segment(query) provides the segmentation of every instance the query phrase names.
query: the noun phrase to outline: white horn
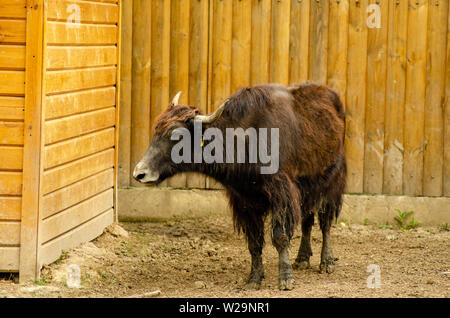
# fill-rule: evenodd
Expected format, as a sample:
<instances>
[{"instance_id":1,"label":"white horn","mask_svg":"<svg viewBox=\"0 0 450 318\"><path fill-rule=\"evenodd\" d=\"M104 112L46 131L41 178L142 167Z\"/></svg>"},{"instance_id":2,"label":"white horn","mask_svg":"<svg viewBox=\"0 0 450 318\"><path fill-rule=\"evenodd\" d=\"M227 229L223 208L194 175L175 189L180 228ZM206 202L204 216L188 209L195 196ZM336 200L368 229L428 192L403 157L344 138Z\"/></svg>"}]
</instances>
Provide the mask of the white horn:
<instances>
[{"instance_id":1,"label":"white horn","mask_svg":"<svg viewBox=\"0 0 450 318\"><path fill-rule=\"evenodd\" d=\"M220 117L224 110L225 106L228 101L228 98L226 101L221 104L215 112L209 115L199 115L195 116L195 120L201 121L201 122L206 124L210 124L214 122Z\"/></svg>"},{"instance_id":2,"label":"white horn","mask_svg":"<svg viewBox=\"0 0 450 318\"><path fill-rule=\"evenodd\" d=\"M183 91L179 91L174 97L171 103L174 105L178 105L179 99L182 92Z\"/></svg>"}]
</instances>

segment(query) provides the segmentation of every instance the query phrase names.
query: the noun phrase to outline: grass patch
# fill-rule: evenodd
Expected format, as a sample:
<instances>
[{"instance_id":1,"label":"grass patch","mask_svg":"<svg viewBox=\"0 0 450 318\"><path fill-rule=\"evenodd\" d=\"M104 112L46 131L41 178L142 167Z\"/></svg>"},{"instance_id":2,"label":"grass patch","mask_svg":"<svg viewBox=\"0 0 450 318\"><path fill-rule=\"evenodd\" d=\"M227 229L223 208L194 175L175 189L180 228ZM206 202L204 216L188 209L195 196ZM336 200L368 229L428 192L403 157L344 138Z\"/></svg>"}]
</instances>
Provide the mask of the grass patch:
<instances>
[{"instance_id":1,"label":"grass patch","mask_svg":"<svg viewBox=\"0 0 450 318\"><path fill-rule=\"evenodd\" d=\"M68 255L68 251L63 250L61 253L60 257L54 262L57 265L59 265L61 262L62 261L65 259L67 259Z\"/></svg>"},{"instance_id":2,"label":"grass patch","mask_svg":"<svg viewBox=\"0 0 450 318\"><path fill-rule=\"evenodd\" d=\"M377 225L379 229L393 229L393 226L387 223L378 223Z\"/></svg>"},{"instance_id":3,"label":"grass patch","mask_svg":"<svg viewBox=\"0 0 450 318\"><path fill-rule=\"evenodd\" d=\"M48 284L50 280L49 277L44 275L45 276L42 276L40 280L35 280L34 283L35 284L37 285L44 286Z\"/></svg>"},{"instance_id":4,"label":"grass patch","mask_svg":"<svg viewBox=\"0 0 450 318\"><path fill-rule=\"evenodd\" d=\"M401 211L398 209L396 209L397 214L394 218L399 228L403 231L408 231L417 228L420 224L420 222L416 221L412 215L415 212L411 210L409 211Z\"/></svg>"},{"instance_id":5,"label":"grass patch","mask_svg":"<svg viewBox=\"0 0 450 318\"><path fill-rule=\"evenodd\" d=\"M165 223L173 221L172 219L168 218L160 218L148 217L136 218L130 217L126 217L124 218L120 218L120 222L127 223Z\"/></svg>"}]
</instances>

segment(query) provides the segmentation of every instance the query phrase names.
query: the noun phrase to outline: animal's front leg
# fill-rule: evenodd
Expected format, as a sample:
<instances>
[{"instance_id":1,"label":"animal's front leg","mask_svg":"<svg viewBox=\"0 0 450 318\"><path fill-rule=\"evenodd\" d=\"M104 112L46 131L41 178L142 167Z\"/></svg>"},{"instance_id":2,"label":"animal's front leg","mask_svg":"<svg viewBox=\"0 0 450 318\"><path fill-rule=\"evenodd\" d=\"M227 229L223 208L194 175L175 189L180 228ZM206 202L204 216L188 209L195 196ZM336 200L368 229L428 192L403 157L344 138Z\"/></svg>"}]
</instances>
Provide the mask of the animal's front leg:
<instances>
[{"instance_id":1,"label":"animal's front leg","mask_svg":"<svg viewBox=\"0 0 450 318\"><path fill-rule=\"evenodd\" d=\"M264 244L264 218L263 220L264 211L257 209L256 210L252 204L252 208L246 207L250 205L236 196L230 196L230 202L233 207L233 210L235 226L244 233L247 239L248 247L251 257L251 269L250 274L244 287L246 289L259 289L263 278L264 278L264 272L262 260L262 252Z\"/></svg>"},{"instance_id":2,"label":"animal's front leg","mask_svg":"<svg viewBox=\"0 0 450 318\"><path fill-rule=\"evenodd\" d=\"M294 282L295 282L291 264L289 258L289 253L288 249L289 245L289 238L284 229L279 223L275 223L273 227L273 234L272 238L274 247L276 248L279 254L279 290L292 290L294 287Z\"/></svg>"}]
</instances>

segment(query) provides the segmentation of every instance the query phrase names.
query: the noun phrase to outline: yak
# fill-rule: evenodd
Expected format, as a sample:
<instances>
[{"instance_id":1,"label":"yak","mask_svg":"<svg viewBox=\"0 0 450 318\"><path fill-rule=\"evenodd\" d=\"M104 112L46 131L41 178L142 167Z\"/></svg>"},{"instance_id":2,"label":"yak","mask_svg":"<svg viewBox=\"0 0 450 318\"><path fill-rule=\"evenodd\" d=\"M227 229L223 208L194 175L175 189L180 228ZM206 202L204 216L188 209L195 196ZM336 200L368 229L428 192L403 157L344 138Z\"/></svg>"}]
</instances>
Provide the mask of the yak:
<instances>
[{"instance_id":1,"label":"yak","mask_svg":"<svg viewBox=\"0 0 450 318\"><path fill-rule=\"evenodd\" d=\"M158 184L167 178L181 172L198 172L216 179L224 186L232 212L235 229L245 235L251 257L251 270L245 288L259 289L264 275L262 252L264 244L264 224L268 217L271 222L271 240L279 255L279 290L292 290L295 284L293 270L310 268L311 245L310 239L316 213L323 237L319 271L331 274L334 270L334 261L330 240L330 228L339 215L346 181L346 162L344 152L345 115L343 105L337 93L325 85L307 82L299 85L287 86L276 84L264 84L242 88L231 96L210 115L203 115L195 107L178 104L180 91L174 98L167 108L155 121L153 137L150 146L133 171L134 178L143 183ZM262 174L260 169L265 163L233 162L186 162L174 163L171 159L171 151L177 142L172 135L177 128L193 132L196 121L202 123L202 134L210 127L222 131L224 136L226 128L241 128L246 131L250 128L278 128L278 171L270 174ZM290 242L298 223L301 223L302 236L298 255L292 266L289 259ZM212 141L205 138L202 142L202 148ZM245 145L249 146L249 136L244 134ZM259 144L270 146L274 140Z\"/></svg>"}]
</instances>

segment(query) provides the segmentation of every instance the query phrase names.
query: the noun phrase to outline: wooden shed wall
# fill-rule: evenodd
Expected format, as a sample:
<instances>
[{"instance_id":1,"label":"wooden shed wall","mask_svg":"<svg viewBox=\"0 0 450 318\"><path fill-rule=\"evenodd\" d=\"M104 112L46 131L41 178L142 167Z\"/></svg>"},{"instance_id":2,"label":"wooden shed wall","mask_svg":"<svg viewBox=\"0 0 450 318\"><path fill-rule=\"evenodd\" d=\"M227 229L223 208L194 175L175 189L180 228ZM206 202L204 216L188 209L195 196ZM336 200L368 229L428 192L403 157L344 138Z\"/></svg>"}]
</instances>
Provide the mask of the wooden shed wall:
<instances>
[{"instance_id":1,"label":"wooden shed wall","mask_svg":"<svg viewBox=\"0 0 450 318\"><path fill-rule=\"evenodd\" d=\"M136 185L131 176L134 167L149 145L154 120L167 105L169 100L177 91L182 90L181 102L196 106L204 112L211 112L228 96L242 86L268 82L288 84L311 80L327 84L338 91L345 105L347 116L346 139L346 152L348 163L348 193L382 193L400 195L450 196L450 174L449 47L449 2L441 0L400 0L396 1L354 0L329 1L321 0L189 0L167 1L124 0L123 21L124 37L122 63L121 149L119 171L121 186ZM162 186L205 188L219 187L216 183L203 177L186 175L170 179ZM367 22L375 11L370 5L379 4L381 28L368 27Z\"/></svg>"},{"instance_id":2,"label":"wooden shed wall","mask_svg":"<svg viewBox=\"0 0 450 318\"><path fill-rule=\"evenodd\" d=\"M21 214L22 175L23 160L24 126L25 65L26 17L25 0L3 0L0 5L0 270L15 271L19 270L19 257Z\"/></svg>"},{"instance_id":3,"label":"wooden shed wall","mask_svg":"<svg viewBox=\"0 0 450 318\"><path fill-rule=\"evenodd\" d=\"M120 62L120 0L3 0L0 4L0 271L19 271L21 281L38 278L40 267L57 259L62 251L94 238L100 234L106 226L112 223L115 216L117 179L116 172L118 157L118 110Z\"/></svg>"},{"instance_id":4,"label":"wooden shed wall","mask_svg":"<svg viewBox=\"0 0 450 318\"><path fill-rule=\"evenodd\" d=\"M61 251L98 236L106 226L112 223L114 218L115 177L114 170L116 158L115 146L117 135L116 127L118 118L116 85L118 76L120 7L118 1L91 1L47 0L45 33L43 89L44 93L43 101L44 121L43 126L44 138L42 143L43 162L42 169L39 238L39 265L50 263L59 257ZM79 7L80 19L79 24L73 24L71 18L74 11L67 10L72 3Z\"/></svg>"}]
</instances>

